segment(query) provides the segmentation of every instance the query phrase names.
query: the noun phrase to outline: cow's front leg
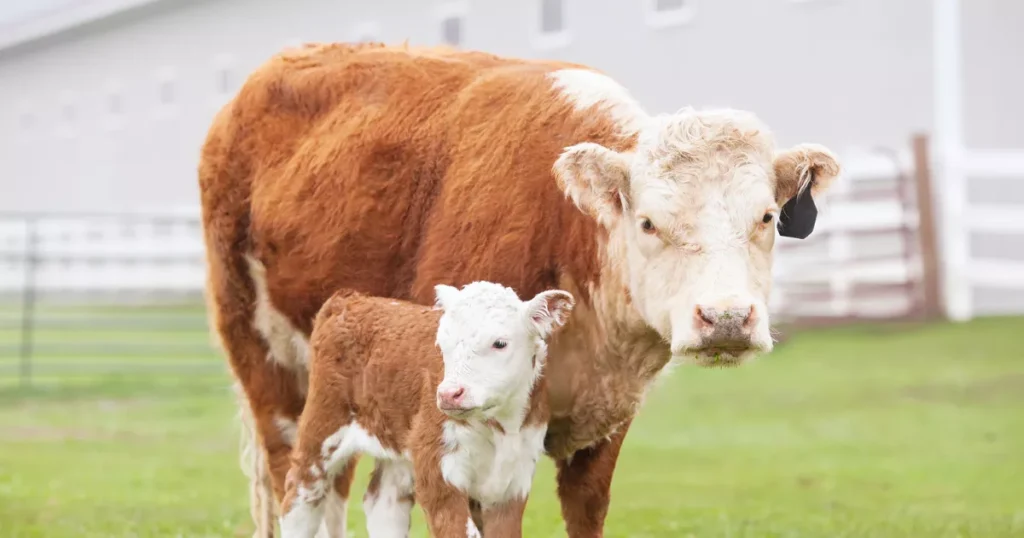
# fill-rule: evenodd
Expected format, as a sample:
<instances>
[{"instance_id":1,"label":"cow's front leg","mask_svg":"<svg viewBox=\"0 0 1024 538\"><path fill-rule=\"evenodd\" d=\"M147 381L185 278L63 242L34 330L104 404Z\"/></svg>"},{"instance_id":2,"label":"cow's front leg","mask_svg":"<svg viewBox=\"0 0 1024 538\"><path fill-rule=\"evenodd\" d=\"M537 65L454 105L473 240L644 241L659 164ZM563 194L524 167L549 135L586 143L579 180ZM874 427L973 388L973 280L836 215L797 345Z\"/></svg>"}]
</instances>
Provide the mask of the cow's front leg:
<instances>
[{"instance_id":1,"label":"cow's front leg","mask_svg":"<svg viewBox=\"0 0 1024 538\"><path fill-rule=\"evenodd\" d=\"M610 489L617 460L623 442L632 420L625 423L609 438L591 447L576 452L570 458L557 461L558 494L560 499L563 517L569 538L602 538L603 528L610 501Z\"/></svg>"},{"instance_id":2,"label":"cow's front leg","mask_svg":"<svg viewBox=\"0 0 1024 538\"><path fill-rule=\"evenodd\" d=\"M525 497L512 499L497 505L491 505L482 508L481 518L482 522L477 524L481 532L482 538L519 538L523 536L522 525L527 501Z\"/></svg>"}]
</instances>

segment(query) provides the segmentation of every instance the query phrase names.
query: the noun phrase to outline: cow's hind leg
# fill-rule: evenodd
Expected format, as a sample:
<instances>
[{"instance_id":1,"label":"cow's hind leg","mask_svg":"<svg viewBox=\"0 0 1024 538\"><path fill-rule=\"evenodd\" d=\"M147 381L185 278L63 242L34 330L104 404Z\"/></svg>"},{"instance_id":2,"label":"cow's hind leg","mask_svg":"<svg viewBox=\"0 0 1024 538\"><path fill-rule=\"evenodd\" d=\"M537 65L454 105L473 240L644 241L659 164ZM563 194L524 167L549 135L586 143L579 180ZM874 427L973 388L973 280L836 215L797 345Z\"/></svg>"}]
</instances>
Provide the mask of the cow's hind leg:
<instances>
[{"instance_id":1,"label":"cow's hind leg","mask_svg":"<svg viewBox=\"0 0 1024 538\"><path fill-rule=\"evenodd\" d=\"M300 371L286 366L275 357L268 342L255 326L257 297L254 282L249 278L243 259L223 259L211 252L209 263L209 313L233 373L245 396L247 406L242 408L244 432L243 450L248 452L245 464L249 471L251 512L260 537L273 536L273 528L266 528L269 511L282 497L293 439L289 437L304 405L305 367ZM267 499L266 472L273 491L273 499Z\"/></svg>"},{"instance_id":2,"label":"cow's hind leg","mask_svg":"<svg viewBox=\"0 0 1024 538\"><path fill-rule=\"evenodd\" d=\"M386 460L377 460L363 503L368 535L374 538L406 538L410 532L412 510L414 502L414 482L412 465L406 461Z\"/></svg>"},{"instance_id":3,"label":"cow's hind leg","mask_svg":"<svg viewBox=\"0 0 1024 538\"><path fill-rule=\"evenodd\" d=\"M587 449L578 451L568 460L561 460L557 462L558 493L569 538L599 538L603 536L603 526L610 502L610 489L617 459L630 424L628 421L612 436Z\"/></svg>"}]
</instances>

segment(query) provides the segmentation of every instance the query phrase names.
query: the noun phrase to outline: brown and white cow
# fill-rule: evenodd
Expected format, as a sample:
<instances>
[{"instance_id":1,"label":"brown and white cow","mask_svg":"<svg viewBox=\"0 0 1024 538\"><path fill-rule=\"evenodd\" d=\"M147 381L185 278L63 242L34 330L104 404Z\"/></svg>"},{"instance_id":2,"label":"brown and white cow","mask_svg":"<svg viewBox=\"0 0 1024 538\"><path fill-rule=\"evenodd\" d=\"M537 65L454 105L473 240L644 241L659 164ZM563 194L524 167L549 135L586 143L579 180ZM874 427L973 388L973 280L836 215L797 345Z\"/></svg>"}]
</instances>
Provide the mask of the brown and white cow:
<instances>
[{"instance_id":1,"label":"brown and white cow","mask_svg":"<svg viewBox=\"0 0 1024 538\"><path fill-rule=\"evenodd\" d=\"M350 480L359 455L375 457L374 475L363 501L369 537L408 536L414 500L423 507L432 536L462 538L481 534L470 512L470 500L480 503L483 532L507 537L521 536L521 520L549 419L543 373L547 352L546 339L565 322L574 302L570 293L551 289L523 302L511 288L488 282L474 282L460 289L438 284L436 310L427 306L341 290L328 299L318 314L311 335L310 384L306 407L300 419L282 510L281 529L284 538L313 538L323 519L326 495L339 473Z\"/></svg>"},{"instance_id":2,"label":"brown and white cow","mask_svg":"<svg viewBox=\"0 0 1024 538\"><path fill-rule=\"evenodd\" d=\"M601 536L616 459L629 426L651 382L671 360L707 365L734 365L772 348L767 307L775 232L803 237L813 225L815 203L840 171L830 151L813 144L777 149L770 131L753 114L735 110L686 110L650 117L614 79L586 66L435 48L332 44L309 46L275 56L256 70L213 121L199 168L212 316L258 432L275 498L281 500L294 429L306 398L307 339L317 310L336 288L348 287L367 294L430 304L435 284L461 285L478 279L502 283L526 297L557 287L578 298L571 318L551 343L547 375L552 416L545 441L546 451L557 463L562 512L570 537ZM344 517L336 517L326 533L343 534ZM343 499L347 482L336 483Z\"/></svg>"}]
</instances>

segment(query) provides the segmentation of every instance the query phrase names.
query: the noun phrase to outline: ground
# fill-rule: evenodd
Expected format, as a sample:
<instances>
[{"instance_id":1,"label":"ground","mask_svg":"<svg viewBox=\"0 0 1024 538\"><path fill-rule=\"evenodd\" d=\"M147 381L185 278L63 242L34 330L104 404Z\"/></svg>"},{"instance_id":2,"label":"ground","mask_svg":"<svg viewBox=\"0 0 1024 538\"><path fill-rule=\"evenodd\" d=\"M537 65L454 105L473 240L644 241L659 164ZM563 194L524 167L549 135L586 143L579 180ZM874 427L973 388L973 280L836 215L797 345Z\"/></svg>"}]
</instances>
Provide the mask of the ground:
<instances>
[{"instance_id":1,"label":"ground","mask_svg":"<svg viewBox=\"0 0 1024 538\"><path fill-rule=\"evenodd\" d=\"M957 325L840 329L796 335L763 360L736 370L676 369L651 393L626 442L615 478L606 535L610 537L993 537L1024 536L1024 318L998 318ZM212 367L174 371L155 370L112 377L97 372L77 374L73 383L57 374L40 374L31 389L16 389L9 374L0 388L0 527L3 537L251 537L245 483L238 465L238 439L233 398L218 358L200 356ZM542 460L529 506L524 535L532 537L563 536L550 461ZM365 537L359 502L349 505L353 536ZM355 491L361 496L371 464L363 461ZM420 512L416 511L413 536L425 536Z\"/></svg>"}]
</instances>

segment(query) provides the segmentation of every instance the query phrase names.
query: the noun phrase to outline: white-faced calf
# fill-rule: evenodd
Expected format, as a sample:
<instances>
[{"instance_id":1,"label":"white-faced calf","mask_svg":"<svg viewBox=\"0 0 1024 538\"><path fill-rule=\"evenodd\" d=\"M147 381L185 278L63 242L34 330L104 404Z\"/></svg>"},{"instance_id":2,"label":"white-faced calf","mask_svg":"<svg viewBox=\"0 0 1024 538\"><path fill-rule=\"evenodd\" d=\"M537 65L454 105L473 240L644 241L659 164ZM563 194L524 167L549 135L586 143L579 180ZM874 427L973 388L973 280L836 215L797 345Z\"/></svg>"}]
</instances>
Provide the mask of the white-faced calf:
<instances>
[{"instance_id":1,"label":"white-faced calf","mask_svg":"<svg viewBox=\"0 0 1024 538\"><path fill-rule=\"evenodd\" d=\"M339 290L320 308L311 333L310 390L300 421L282 508L282 532L285 537L313 537L324 515L324 501L336 479L351 481L357 457L363 453L375 458L375 467L363 504L370 536L407 536L414 498L422 505L433 537L479 536L481 530L490 535L520 536L522 514L550 416L542 373L546 357L546 338L565 322L575 299L562 290L544 291L525 303L509 288L489 282L474 282L460 289L443 285L436 286L436 308ZM484 529L478 529L470 513L470 500L481 506Z\"/></svg>"}]
</instances>

